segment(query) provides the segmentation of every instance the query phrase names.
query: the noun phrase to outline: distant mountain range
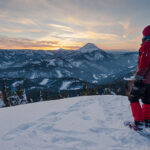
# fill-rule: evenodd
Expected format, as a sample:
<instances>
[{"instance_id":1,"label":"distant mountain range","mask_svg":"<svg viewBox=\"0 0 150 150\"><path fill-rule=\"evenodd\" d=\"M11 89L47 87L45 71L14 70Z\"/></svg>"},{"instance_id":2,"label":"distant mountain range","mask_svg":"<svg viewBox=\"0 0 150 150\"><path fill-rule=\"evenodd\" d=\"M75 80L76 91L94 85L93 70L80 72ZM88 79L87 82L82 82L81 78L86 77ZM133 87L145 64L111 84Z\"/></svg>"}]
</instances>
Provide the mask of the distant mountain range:
<instances>
[{"instance_id":1,"label":"distant mountain range","mask_svg":"<svg viewBox=\"0 0 150 150\"><path fill-rule=\"evenodd\" d=\"M0 50L0 79L9 79L10 81L9 83L12 88L14 88L19 84L23 84L24 86L28 84L28 88L32 89L38 87L42 88L43 87L47 87L51 88L56 91L63 90L78 89L82 88L82 82L87 82L91 84L108 84L113 83L117 80L120 80L131 75L136 70L137 60L138 55L137 52L125 52L120 54L114 53L109 53L99 48L90 42L78 50L65 50L61 49L56 51L44 51L38 50L40 51L30 50Z\"/></svg>"}]
</instances>

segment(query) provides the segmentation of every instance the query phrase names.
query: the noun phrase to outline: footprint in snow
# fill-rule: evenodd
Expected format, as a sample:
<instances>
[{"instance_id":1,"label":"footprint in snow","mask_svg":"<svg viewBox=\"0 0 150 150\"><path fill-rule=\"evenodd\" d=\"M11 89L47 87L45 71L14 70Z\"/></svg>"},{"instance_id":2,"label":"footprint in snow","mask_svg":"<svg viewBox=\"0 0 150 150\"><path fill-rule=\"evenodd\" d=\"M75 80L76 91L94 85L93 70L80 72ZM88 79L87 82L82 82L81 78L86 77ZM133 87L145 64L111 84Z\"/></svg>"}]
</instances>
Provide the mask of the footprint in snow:
<instances>
[{"instance_id":1,"label":"footprint in snow","mask_svg":"<svg viewBox=\"0 0 150 150\"><path fill-rule=\"evenodd\" d=\"M13 139L18 136L18 135L22 133L33 126L34 125L36 124L34 123L30 123L26 124L22 124L17 127L14 129L5 134L2 139L5 141L8 141Z\"/></svg>"}]
</instances>

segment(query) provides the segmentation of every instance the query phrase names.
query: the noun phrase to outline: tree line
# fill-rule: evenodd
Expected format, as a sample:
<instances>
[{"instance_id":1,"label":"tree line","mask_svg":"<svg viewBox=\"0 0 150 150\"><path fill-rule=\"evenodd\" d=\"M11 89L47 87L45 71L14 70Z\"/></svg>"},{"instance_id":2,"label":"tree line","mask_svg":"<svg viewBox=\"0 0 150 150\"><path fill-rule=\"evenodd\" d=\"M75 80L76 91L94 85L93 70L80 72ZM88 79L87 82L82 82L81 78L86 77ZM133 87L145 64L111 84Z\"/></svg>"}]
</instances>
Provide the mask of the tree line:
<instances>
[{"instance_id":1,"label":"tree line","mask_svg":"<svg viewBox=\"0 0 150 150\"><path fill-rule=\"evenodd\" d=\"M18 105L23 104L31 103L35 102L33 99L28 96L27 97L26 91L20 84L17 86L15 91L11 92L10 92L9 88L7 88L5 80L2 80L2 86L1 90L2 100L5 106L6 107ZM86 83L83 83L82 85L82 89L81 89L77 92L76 92L75 96L80 96L97 95L118 95L120 94L120 90L118 85L113 86L105 86L107 87L98 86L91 88L88 87ZM47 89L44 91L39 90L37 94L37 98L36 102L38 101L55 100L53 99L51 99L48 93L48 89ZM65 90L64 91L60 91L57 95L55 99L60 99L71 97L72 97L69 93L69 91Z\"/></svg>"}]
</instances>

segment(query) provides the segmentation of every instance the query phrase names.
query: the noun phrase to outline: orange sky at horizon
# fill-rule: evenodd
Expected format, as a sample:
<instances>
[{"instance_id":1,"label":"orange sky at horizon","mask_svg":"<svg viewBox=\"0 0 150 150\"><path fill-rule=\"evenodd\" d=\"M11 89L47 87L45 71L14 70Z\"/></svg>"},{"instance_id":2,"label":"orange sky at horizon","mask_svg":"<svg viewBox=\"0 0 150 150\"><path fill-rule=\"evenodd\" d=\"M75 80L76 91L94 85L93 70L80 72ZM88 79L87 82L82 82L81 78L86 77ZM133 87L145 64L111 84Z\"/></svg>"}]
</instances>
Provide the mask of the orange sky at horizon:
<instances>
[{"instance_id":1,"label":"orange sky at horizon","mask_svg":"<svg viewBox=\"0 0 150 150\"><path fill-rule=\"evenodd\" d=\"M10 49L10 50L13 49L20 50L24 49L29 50L27 49L38 50L53 50L51 51L60 49L71 50L77 50L87 44L88 43L81 43L79 44L70 46L60 45L50 46L40 47L34 46L36 47L30 46L32 47L28 46L0 46L0 49L7 49L5 50ZM98 44L92 43L94 44L99 48L105 50L119 50L117 51L122 50L135 51L139 49L140 45L139 42L136 46L131 44L129 47L124 47L126 48L118 46L112 47L111 45L107 46L108 45L104 46L100 45L102 44Z\"/></svg>"}]
</instances>

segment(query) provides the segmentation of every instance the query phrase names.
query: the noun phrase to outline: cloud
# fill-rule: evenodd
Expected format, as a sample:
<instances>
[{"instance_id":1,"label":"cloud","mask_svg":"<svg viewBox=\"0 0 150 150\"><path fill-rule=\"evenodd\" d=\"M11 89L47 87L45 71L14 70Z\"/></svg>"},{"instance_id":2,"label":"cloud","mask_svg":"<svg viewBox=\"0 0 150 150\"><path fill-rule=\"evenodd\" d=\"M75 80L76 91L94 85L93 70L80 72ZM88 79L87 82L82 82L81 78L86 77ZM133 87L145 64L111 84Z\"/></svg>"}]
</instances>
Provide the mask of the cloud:
<instances>
[{"instance_id":1,"label":"cloud","mask_svg":"<svg viewBox=\"0 0 150 150\"><path fill-rule=\"evenodd\" d=\"M37 40L22 38L16 38L12 37L0 36L0 49L27 49L44 50L55 50L60 48L69 49L70 49L74 50L79 48L84 44L81 42L75 42L75 41L73 42L67 39L66 39L62 41L62 40L60 41L55 39L54 41L54 39L50 40Z\"/></svg>"},{"instance_id":2,"label":"cloud","mask_svg":"<svg viewBox=\"0 0 150 150\"><path fill-rule=\"evenodd\" d=\"M103 33L99 33L88 31L86 32L78 32L68 33L56 35L57 38L64 38L79 39L90 39L88 40L92 39L90 40L94 39L93 40L97 39L98 41L98 39L107 40L116 40L118 37L118 35L112 34Z\"/></svg>"},{"instance_id":3,"label":"cloud","mask_svg":"<svg viewBox=\"0 0 150 150\"><path fill-rule=\"evenodd\" d=\"M34 29L28 29L14 28L0 28L0 32L3 33L23 33L27 32L34 33L39 33L44 32L42 30Z\"/></svg>"},{"instance_id":4,"label":"cloud","mask_svg":"<svg viewBox=\"0 0 150 150\"><path fill-rule=\"evenodd\" d=\"M124 32L122 36L123 36L123 38L133 37L134 39L135 35L140 34L140 27L136 26L132 26L130 21L120 21L119 24L122 25L122 26L124 30Z\"/></svg>"},{"instance_id":5,"label":"cloud","mask_svg":"<svg viewBox=\"0 0 150 150\"><path fill-rule=\"evenodd\" d=\"M2 14L0 14L0 18L2 19L6 17L6 15Z\"/></svg>"},{"instance_id":6,"label":"cloud","mask_svg":"<svg viewBox=\"0 0 150 150\"><path fill-rule=\"evenodd\" d=\"M0 43L1 47L0 48L3 49L56 49L58 44L60 43L57 41L38 41L30 39L21 38L7 37L0 37Z\"/></svg>"},{"instance_id":7,"label":"cloud","mask_svg":"<svg viewBox=\"0 0 150 150\"><path fill-rule=\"evenodd\" d=\"M36 25L37 23L31 19L27 18L23 18L21 19L11 20L11 22L17 23L25 25Z\"/></svg>"},{"instance_id":8,"label":"cloud","mask_svg":"<svg viewBox=\"0 0 150 150\"><path fill-rule=\"evenodd\" d=\"M76 25L90 27L103 26L107 26L108 27L114 25L114 22L112 22L109 20L104 22L99 20L94 20L92 21L84 19L85 20L82 19L71 16L63 19L67 22L69 22Z\"/></svg>"},{"instance_id":9,"label":"cloud","mask_svg":"<svg viewBox=\"0 0 150 150\"><path fill-rule=\"evenodd\" d=\"M67 26L65 26L57 24L49 24L49 26L54 28L59 29L70 32L74 31L73 30L73 29Z\"/></svg>"},{"instance_id":10,"label":"cloud","mask_svg":"<svg viewBox=\"0 0 150 150\"><path fill-rule=\"evenodd\" d=\"M16 29L4 28L0 28L0 32L1 32L5 33L3 32L8 33L22 33L24 31L21 29Z\"/></svg>"}]
</instances>

